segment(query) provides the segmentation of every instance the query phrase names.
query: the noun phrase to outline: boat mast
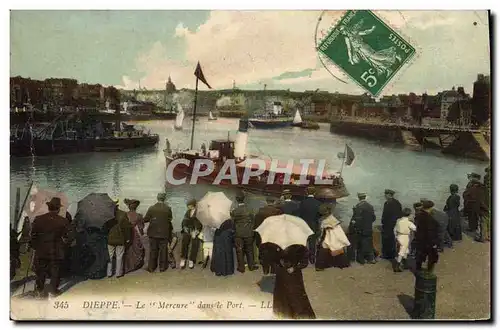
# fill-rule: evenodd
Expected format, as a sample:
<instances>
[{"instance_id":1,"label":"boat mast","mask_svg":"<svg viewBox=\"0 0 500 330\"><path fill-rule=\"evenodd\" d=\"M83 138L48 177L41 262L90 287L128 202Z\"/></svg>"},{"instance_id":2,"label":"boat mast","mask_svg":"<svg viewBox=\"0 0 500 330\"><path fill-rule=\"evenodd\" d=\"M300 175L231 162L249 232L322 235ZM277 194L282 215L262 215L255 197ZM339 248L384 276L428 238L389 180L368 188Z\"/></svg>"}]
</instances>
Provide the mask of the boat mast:
<instances>
[{"instance_id":1,"label":"boat mast","mask_svg":"<svg viewBox=\"0 0 500 330\"><path fill-rule=\"evenodd\" d=\"M197 100L198 82L198 76L196 79L196 83L194 101L193 116L192 120L193 120L192 126L191 139L191 144L190 148L192 151L193 147L194 139L194 135L196 119L196 114Z\"/></svg>"},{"instance_id":2,"label":"boat mast","mask_svg":"<svg viewBox=\"0 0 500 330\"><path fill-rule=\"evenodd\" d=\"M115 124L116 128L116 131L120 132L121 130L121 126L120 109L120 105L119 103L115 111L115 116L116 120Z\"/></svg>"}]
</instances>

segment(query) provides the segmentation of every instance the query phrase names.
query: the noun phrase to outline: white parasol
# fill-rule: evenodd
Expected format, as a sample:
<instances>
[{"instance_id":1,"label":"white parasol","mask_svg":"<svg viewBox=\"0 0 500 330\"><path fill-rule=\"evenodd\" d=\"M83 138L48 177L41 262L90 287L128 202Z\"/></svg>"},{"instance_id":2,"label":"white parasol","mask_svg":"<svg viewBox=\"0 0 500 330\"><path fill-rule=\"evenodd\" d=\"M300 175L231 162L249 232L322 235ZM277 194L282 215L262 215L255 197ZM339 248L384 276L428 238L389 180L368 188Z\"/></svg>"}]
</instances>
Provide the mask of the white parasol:
<instances>
[{"instance_id":1,"label":"white parasol","mask_svg":"<svg viewBox=\"0 0 500 330\"><path fill-rule=\"evenodd\" d=\"M219 228L222 223L230 219L230 213L232 202L223 192L209 192L196 204L196 216L199 221L205 226L211 226L209 227Z\"/></svg>"},{"instance_id":2,"label":"white parasol","mask_svg":"<svg viewBox=\"0 0 500 330\"><path fill-rule=\"evenodd\" d=\"M260 235L263 243L274 243L283 249L296 244L306 246L308 237L313 234L313 232L304 220L298 217L286 214L274 216L266 218L260 226L256 230Z\"/></svg>"}]
</instances>

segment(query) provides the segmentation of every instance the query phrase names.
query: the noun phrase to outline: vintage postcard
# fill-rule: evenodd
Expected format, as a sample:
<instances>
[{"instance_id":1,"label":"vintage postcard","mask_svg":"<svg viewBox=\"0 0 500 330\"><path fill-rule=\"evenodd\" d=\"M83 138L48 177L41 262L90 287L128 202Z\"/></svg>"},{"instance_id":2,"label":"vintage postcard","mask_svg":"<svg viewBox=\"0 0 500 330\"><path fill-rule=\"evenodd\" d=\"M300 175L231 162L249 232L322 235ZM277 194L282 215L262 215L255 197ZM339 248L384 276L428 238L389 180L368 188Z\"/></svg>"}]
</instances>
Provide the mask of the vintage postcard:
<instances>
[{"instance_id":1,"label":"vintage postcard","mask_svg":"<svg viewBox=\"0 0 500 330\"><path fill-rule=\"evenodd\" d=\"M489 320L491 316L491 164L491 13L485 10L452 11L352 10L311 11L53 10L11 10L10 17L10 316L12 320L355 320Z\"/></svg>"}]
</instances>

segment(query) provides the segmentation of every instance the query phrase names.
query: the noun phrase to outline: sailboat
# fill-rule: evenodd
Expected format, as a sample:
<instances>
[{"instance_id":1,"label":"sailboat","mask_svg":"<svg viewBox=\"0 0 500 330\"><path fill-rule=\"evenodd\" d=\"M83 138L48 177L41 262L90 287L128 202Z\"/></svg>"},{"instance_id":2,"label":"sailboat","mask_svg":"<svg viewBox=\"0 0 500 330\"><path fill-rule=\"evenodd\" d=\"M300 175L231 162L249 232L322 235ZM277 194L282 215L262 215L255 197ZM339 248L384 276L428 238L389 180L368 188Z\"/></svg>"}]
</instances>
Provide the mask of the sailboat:
<instances>
[{"instance_id":1,"label":"sailboat","mask_svg":"<svg viewBox=\"0 0 500 330\"><path fill-rule=\"evenodd\" d=\"M218 118L213 116L211 109L209 112L208 120L211 121L217 120Z\"/></svg>"},{"instance_id":2,"label":"sailboat","mask_svg":"<svg viewBox=\"0 0 500 330\"><path fill-rule=\"evenodd\" d=\"M301 127L303 122L299 111L298 108L295 113L294 120L293 118L292 126L297 127Z\"/></svg>"},{"instance_id":3,"label":"sailboat","mask_svg":"<svg viewBox=\"0 0 500 330\"><path fill-rule=\"evenodd\" d=\"M292 124L292 126L297 127L299 127L303 129L316 130L320 128L319 124L315 122L305 121L302 120L299 110L297 108Z\"/></svg>"},{"instance_id":4,"label":"sailboat","mask_svg":"<svg viewBox=\"0 0 500 330\"><path fill-rule=\"evenodd\" d=\"M181 105L178 105L179 110L178 110L174 126L175 131L176 130L182 130L182 128L184 117L185 115Z\"/></svg>"}]
</instances>

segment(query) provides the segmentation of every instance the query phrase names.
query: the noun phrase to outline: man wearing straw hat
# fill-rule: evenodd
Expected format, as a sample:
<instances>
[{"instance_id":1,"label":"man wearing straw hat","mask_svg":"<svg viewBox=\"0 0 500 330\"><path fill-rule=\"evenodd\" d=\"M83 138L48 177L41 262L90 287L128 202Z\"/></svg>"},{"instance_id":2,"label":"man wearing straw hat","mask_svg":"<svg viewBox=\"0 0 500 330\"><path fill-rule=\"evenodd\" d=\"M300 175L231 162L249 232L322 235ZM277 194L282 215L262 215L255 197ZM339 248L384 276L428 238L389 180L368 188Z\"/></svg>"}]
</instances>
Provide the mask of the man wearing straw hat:
<instances>
[{"instance_id":1,"label":"man wearing straw hat","mask_svg":"<svg viewBox=\"0 0 500 330\"><path fill-rule=\"evenodd\" d=\"M60 198L55 197L45 204L47 204L49 212L39 216L35 217L32 225L31 238L31 246L35 251L34 264L34 268L36 276L35 292L38 297L44 293L46 277L50 277L49 292L49 296L54 296L58 294L58 288L60 280L60 268L65 256L64 252L66 244L69 242L69 228L67 219L59 215L60 209L62 207Z\"/></svg>"}]
</instances>

